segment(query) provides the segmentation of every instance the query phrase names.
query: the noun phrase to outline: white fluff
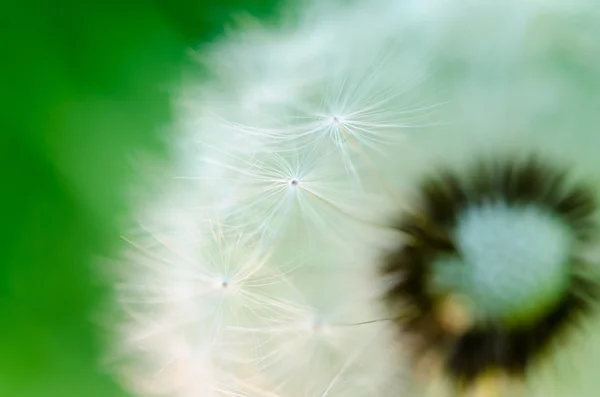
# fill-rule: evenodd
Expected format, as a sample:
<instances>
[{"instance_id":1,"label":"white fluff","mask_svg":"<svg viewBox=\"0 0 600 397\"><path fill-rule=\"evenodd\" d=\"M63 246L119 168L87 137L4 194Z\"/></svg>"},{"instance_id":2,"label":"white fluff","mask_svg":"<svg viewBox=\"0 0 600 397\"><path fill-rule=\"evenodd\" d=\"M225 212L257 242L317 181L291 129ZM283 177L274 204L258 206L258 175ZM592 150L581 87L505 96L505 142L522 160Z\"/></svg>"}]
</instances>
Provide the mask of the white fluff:
<instances>
[{"instance_id":1,"label":"white fluff","mask_svg":"<svg viewBox=\"0 0 600 397\"><path fill-rule=\"evenodd\" d=\"M198 54L210 73L207 78L186 80L176 101L179 118L175 130L177 188L169 181L164 193L140 204L139 233L125 235L128 246L115 281L117 302L123 314L117 344L118 368L123 381L139 396L194 397L231 396L299 397L420 396L427 392L411 382L402 344L397 342L394 328L386 321L357 324L387 317L379 300L383 282L376 277L380 254L398 238L386 225L413 197L415 176L443 161L455 164L494 150L538 151L575 163L574 173L588 177L599 174L600 124L600 7L592 0L463 1L417 0L350 2L327 1L303 4L292 18L275 28L244 27ZM541 369L531 376L528 396L587 396L599 381L593 376L598 347L581 349L574 341L558 362L577 371L577 377ZM551 385L574 379L565 390Z\"/></svg>"}]
</instances>

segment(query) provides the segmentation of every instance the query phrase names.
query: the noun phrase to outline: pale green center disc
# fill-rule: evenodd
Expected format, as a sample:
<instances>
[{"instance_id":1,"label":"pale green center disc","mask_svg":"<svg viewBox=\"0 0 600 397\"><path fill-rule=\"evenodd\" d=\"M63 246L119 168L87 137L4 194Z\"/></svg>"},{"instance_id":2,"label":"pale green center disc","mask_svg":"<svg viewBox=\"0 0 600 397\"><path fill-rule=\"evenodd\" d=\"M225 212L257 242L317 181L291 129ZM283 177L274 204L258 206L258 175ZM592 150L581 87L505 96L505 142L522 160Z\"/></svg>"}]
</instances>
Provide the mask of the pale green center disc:
<instances>
[{"instance_id":1,"label":"pale green center disc","mask_svg":"<svg viewBox=\"0 0 600 397\"><path fill-rule=\"evenodd\" d=\"M570 261L575 237L567 224L548 211L534 205L520 206L510 206L502 202L494 202L468 208L459 216L453 235L459 256L440 258L434 263L433 284L436 291L453 292L468 298L471 311L477 321L498 321L511 324L532 321L542 315L563 296L568 287L570 271Z\"/></svg>"}]
</instances>

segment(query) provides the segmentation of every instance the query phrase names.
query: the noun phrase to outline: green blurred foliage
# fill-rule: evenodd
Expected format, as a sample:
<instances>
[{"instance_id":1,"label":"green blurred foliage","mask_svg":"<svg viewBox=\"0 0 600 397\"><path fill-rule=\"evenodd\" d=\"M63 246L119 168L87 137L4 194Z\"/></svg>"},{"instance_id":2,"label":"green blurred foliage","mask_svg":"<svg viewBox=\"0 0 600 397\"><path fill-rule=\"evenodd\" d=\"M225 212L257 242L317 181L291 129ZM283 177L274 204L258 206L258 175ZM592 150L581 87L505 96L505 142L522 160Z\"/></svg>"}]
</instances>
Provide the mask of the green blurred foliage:
<instances>
[{"instance_id":1,"label":"green blurred foliage","mask_svg":"<svg viewBox=\"0 0 600 397\"><path fill-rule=\"evenodd\" d=\"M102 283L93 267L95 257L113 255L113 244L119 239L118 221L132 208L127 199L128 185L135 181L136 175L130 164L131 155L143 151L167 159L161 127L168 124L171 116L169 87L177 80L181 65L185 63L188 49L210 41L221 33L235 11L243 11L256 16L266 15L274 9L275 0L192 1L184 0L93 0L81 1L5 0L0 7L2 40L2 129L0 133L1 204L0 309L0 397L66 397L126 396L100 365L101 350L93 315L107 297L108 287Z\"/></svg>"}]
</instances>

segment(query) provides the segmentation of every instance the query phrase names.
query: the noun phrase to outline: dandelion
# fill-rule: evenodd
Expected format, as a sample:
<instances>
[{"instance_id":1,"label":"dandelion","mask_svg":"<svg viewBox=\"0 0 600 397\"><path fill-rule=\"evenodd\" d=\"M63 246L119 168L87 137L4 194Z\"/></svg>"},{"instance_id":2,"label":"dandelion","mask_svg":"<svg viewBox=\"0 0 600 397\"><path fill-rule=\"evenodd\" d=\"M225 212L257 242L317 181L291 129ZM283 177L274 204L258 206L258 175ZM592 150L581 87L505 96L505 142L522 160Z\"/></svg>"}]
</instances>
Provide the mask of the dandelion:
<instances>
[{"instance_id":1,"label":"dandelion","mask_svg":"<svg viewBox=\"0 0 600 397\"><path fill-rule=\"evenodd\" d=\"M201 61L209 72L205 80L186 80L176 102L179 117L174 133L176 189L165 183L168 200L158 194L137 221L140 230L122 236L127 246L114 279L115 295L121 314L115 365L127 385L140 396L334 397L339 396L445 396L560 395L587 396L595 383L594 369L600 286L598 276L598 186L594 184L600 135L596 134L599 76L596 41L600 23L592 2L580 0L568 7L558 1L461 4L432 0L307 3L276 27L247 26L202 50ZM567 363L578 370L578 382L552 371Z\"/></svg>"}]
</instances>

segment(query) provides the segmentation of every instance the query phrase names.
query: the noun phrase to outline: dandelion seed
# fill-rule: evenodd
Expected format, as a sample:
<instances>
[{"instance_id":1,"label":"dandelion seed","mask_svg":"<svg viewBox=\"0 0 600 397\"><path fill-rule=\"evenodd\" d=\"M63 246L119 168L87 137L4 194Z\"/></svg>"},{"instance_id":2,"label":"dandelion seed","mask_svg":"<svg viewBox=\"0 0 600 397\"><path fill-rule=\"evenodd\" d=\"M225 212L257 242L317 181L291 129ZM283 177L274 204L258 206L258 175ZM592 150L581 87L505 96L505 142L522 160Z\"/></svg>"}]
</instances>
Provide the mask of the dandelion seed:
<instances>
[{"instance_id":1,"label":"dandelion seed","mask_svg":"<svg viewBox=\"0 0 600 397\"><path fill-rule=\"evenodd\" d=\"M377 198L365 194L364 190L346 177L343 166L339 161L315 149L294 152L286 151L281 153L269 151L237 154L226 152L213 148L213 157L204 158L204 173L210 173L213 168L212 178L189 176L181 176L180 179L196 181L200 184L214 183L216 187L223 186L220 190L227 192L227 200L223 200L219 206L225 223L232 225L248 234L257 234L264 243L292 232L301 238L320 232L321 236L338 237L348 222L374 222L385 198ZM210 210L215 206L195 208L201 211Z\"/></svg>"}]
</instances>

